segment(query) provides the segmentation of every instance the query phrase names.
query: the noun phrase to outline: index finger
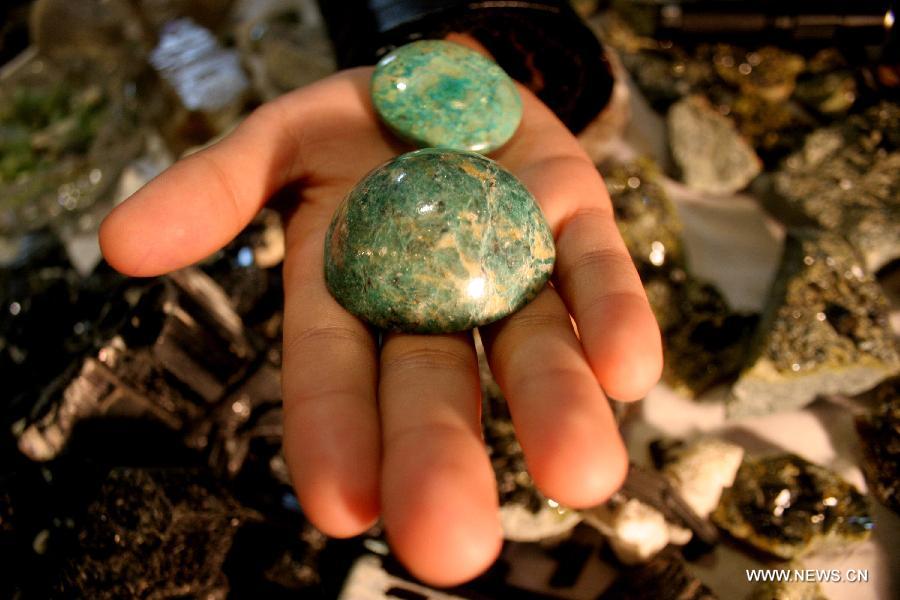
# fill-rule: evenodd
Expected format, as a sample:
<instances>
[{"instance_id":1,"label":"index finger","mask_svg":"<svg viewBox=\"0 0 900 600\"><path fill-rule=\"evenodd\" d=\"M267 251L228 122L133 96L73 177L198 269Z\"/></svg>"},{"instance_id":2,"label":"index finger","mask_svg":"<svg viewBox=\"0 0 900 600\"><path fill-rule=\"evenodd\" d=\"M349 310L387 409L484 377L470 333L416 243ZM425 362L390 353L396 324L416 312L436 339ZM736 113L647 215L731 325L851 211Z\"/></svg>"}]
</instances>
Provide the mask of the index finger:
<instances>
[{"instance_id":1,"label":"index finger","mask_svg":"<svg viewBox=\"0 0 900 600\"><path fill-rule=\"evenodd\" d=\"M359 85L364 78L358 71L346 71L281 97L258 108L231 133L215 144L181 160L154 179L110 213L101 226L100 241L104 256L111 265L123 273L136 276L153 276L183 267L206 257L227 243L244 228L272 195L287 184L303 179L316 170L306 149L316 144L314 138L329 127L354 126L370 118L360 106Z\"/></svg>"}]
</instances>

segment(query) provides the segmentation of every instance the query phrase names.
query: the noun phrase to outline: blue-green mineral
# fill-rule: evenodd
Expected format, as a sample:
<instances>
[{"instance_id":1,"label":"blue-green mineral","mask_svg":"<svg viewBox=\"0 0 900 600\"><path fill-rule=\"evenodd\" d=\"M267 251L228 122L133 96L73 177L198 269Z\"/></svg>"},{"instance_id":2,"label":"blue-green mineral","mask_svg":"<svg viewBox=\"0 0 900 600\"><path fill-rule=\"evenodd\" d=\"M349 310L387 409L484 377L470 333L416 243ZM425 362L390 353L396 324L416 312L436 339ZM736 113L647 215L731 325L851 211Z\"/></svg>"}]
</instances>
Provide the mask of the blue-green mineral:
<instances>
[{"instance_id":1,"label":"blue-green mineral","mask_svg":"<svg viewBox=\"0 0 900 600\"><path fill-rule=\"evenodd\" d=\"M556 254L551 230L532 195L517 178L495 162L476 153L430 148L399 156L368 174L347 196L334 215L325 240L325 278L330 292L348 311L380 328L423 333L463 331L499 319L521 308L541 290L551 275Z\"/></svg>"},{"instance_id":2,"label":"blue-green mineral","mask_svg":"<svg viewBox=\"0 0 900 600\"><path fill-rule=\"evenodd\" d=\"M416 145L427 147L440 147L488 153L502 146L514 133L521 119L522 103L514 82L496 63L465 46L440 40L421 40L400 47L383 57L376 66L371 83L371 95L376 111L385 124L400 137Z\"/></svg>"}]
</instances>

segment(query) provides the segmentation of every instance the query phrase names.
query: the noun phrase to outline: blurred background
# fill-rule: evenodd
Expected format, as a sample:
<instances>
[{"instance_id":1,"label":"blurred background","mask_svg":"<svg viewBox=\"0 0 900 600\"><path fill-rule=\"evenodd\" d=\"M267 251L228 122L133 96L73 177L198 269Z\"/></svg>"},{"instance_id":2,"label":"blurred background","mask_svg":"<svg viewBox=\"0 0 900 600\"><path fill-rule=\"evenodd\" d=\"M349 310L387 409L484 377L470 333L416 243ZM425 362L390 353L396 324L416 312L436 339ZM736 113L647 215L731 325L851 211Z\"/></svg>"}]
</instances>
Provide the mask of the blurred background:
<instances>
[{"instance_id":1,"label":"blurred background","mask_svg":"<svg viewBox=\"0 0 900 600\"><path fill-rule=\"evenodd\" d=\"M0 7L0 548L0 598L543 598L895 598L900 592L900 353L900 44L891 0L844 2L697 0L525 2L242 0L6 0ZM416 581L393 559L379 526L354 540L329 540L303 519L281 452L280 355L283 237L279 212L268 208L228 246L200 264L167 276L137 281L117 275L102 260L97 242L98 225L109 210L174 161L226 134L259 104L354 64L370 64L397 43L464 30L486 45L511 75L534 89L577 135L606 180L623 236L641 275L663 333L667 363L662 383L641 403L614 406L634 464L624 488L603 506L575 512L541 495L532 485L502 397L482 359L485 442L496 472L506 544L491 571L459 589L436 591ZM817 569L819 583L759 583L748 580L746 569Z\"/></svg>"}]
</instances>

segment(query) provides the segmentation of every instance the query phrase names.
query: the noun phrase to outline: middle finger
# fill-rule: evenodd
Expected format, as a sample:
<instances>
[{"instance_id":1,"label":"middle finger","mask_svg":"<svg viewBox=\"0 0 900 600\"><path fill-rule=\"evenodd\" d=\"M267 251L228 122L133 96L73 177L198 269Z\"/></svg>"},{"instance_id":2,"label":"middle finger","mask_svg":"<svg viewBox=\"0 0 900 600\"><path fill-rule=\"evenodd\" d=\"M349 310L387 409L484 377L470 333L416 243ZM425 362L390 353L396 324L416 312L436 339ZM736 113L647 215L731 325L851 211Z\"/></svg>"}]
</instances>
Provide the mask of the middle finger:
<instances>
[{"instance_id":1,"label":"middle finger","mask_svg":"<svg viewBox=\"0 0 900 600\"><path fill-rule=\"evenodd\" d=\"M379 395L383 431L382 500L384 521L393 550L415 575L433 584L450 585L470 579L488 567L499 551L501 539L494 475L482 441L480 425L480 385L474 348L469 334L443 335L388 334L382 350Z\"/></svg>"}]
</instances>

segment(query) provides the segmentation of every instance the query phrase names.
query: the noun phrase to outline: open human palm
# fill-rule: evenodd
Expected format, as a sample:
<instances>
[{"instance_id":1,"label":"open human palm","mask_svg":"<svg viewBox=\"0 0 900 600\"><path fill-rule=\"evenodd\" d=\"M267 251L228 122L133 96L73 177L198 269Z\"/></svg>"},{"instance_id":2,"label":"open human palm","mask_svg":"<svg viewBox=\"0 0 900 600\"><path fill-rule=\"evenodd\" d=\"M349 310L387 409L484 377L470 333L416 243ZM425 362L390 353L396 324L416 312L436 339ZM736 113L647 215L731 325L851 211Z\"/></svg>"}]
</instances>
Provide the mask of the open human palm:
<instances>
[{"instance_id":1,"label":"open human palm","mask_svg":"<svg viewBox=\"0 0 900 600\"><path fill-rule=\"evenodd\" d=\"M481 435L478 367L472 337L468 333L433 335L386 333L380 343L370 327L343 309L329 293L324 280L324 238L334 210L354 184L375 167L410 149L381 126L369 101L370 67L341 72L262 106L223 140L176 163L112 212L100 228L102 252L113 267L132 276L156 276L199 261L229 242L276 192L288 186L299 196L286 221L283 381L285 454L299 499L308 518L327 535L350 536L364 532L381 514L394 553L416 576L435 585L453 585L477 575L494 561L502 543L495 482ZM641 398L658 379L662 364L659 332L635 270L617 230L609 198L598 172L565 126L531 93L521 87L524 109L522 123L511 141L490 156L516 175L534 194L555 235L558 257L552 282L529 304L511 316L480 329L491 368L504 393L533 479L544 494L568 506L583 507L600 503L619 487L627 470L627 457L604 393L624 402Z\"/></svg>"}]
</instances>

